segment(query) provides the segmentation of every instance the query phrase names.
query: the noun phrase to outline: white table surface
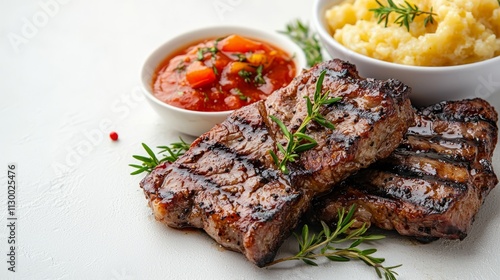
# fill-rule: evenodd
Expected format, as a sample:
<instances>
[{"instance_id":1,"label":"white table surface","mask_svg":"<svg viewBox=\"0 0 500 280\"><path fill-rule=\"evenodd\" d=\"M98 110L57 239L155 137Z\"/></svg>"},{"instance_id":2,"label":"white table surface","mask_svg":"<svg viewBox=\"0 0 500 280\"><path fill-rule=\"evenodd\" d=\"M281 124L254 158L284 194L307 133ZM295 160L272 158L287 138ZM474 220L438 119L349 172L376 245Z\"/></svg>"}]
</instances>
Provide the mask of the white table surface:
<instances>
[{"instance_id":1,"label":"white table surface","mask_svg":"<svg viewBox=\"0 0 500 280\"><path fill-rule=\"evenodd\" d=\"M164 41L184 31L209 25L234 24L272 30L282 30L287 22L297 18L308 21L312 13L312 1L227 0L139 1L26 0L22 1L2 0L0 4L0 172L0 279L363 279L377 279L373 269L359 262L343 263L326 263L318 267L310 267L298 262L267 269L257 268L241 255L221 248L204 234L171 229L155 221L138 184L142 176L130 176L133 154L144 154L140 142L154 146L167 144L177 139L178 133L169 129L169 123L159 118L146 103L139 87L139 70L146 56ZM401 279L500 279L500 231L499 188L491 192L480 212L468 237L463 241L439 241L424 245L390 234L387 239L376 243L379 256L386 257L386 265L403 264L398 270ZM17 164L16 273L8 271L8 264L7 165L13 162ZM108 138L109 131L118 131L120 140L114 143ZM498 153L494 161L495 169L500 170ZM500 105L493 95L490 100L498 109ZM288 239L284 247L294 246L294 240Z\"/></svg>"}]
</instances>

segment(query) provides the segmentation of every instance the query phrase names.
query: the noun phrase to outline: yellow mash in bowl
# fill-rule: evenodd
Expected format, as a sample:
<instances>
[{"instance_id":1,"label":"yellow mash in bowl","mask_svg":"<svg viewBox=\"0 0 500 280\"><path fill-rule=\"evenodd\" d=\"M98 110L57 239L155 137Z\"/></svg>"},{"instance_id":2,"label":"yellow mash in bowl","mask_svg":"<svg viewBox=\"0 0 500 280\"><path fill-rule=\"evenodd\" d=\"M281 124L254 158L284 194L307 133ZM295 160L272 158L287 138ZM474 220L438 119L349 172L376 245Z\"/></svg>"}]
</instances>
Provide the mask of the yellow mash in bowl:
<instances>
[{"instance_id":1,"label":"yellow mash in bowl","mask_svg":"<svg viewBox=\"0 0 500 280\"><path fill-rule=\"evenodd\" d=\"M378 23L374 13L369 9L381 7L373 0L347 0L326 11L326 19L335 40L352 50L367 56L386 61L409 65L428 66L444 66L465 64L484 60L500 55L500 8L498 0L483 0L479 1L461 0L407 0L410 4L418 6L419 10L430 11L432 6L434 22L424 25L425 15L417 16L409 26L409 32L405 26L394 23L399 14L391 13L388 26L384 28L384 22ZM400 0L393 0L396 5L405 4ZM387 6L387 1L379 0L382 5Z\"/></svg>"}]
</instances>

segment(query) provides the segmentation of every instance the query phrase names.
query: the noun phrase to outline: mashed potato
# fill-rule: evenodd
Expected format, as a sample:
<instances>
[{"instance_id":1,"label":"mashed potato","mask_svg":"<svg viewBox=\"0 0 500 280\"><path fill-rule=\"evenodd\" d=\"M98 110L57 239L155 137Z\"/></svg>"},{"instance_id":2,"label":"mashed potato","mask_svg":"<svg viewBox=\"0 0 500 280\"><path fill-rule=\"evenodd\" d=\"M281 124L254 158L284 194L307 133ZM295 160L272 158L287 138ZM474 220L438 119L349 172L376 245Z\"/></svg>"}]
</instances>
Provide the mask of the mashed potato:
<instances>
[{"instance_id":1,"label":"mashed potato","mask_svg":"<svg viewBox=\"0 0 500 280\"><path fill-rule=\"evenodd\" d=\"M483 60L500 55L500 7L497 0L483 0L479 1L461 0L408 0L413 5L417 5L420 10L429 12L432 6L435 15L433 24L424 25L425 15L419 16L410 25L410 31L394 22L398 14L392 13L390 17L388 26L384 28L384 22L378 24L373 12L368 9L380 7L375 0L347 0L341 4L334 6L326 12L326 17L331 33L336 40L347 47L359 53L381 60L409 65L432 66L441 66L465 64ZM401 0L393 0L397 5L405 2ZM387 1L379 0L382 4L387 5Z\"/></svg>"}]
</instances>

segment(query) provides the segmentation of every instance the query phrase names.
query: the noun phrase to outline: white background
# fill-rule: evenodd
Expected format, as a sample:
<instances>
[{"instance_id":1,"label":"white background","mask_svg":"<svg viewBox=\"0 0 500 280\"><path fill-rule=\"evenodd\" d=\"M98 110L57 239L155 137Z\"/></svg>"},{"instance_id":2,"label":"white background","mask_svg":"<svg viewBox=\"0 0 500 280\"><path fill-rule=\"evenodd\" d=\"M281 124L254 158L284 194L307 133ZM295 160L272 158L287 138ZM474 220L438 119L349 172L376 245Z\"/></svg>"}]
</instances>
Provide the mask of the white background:
<instances>
[{"instance_id":1,"label":"white background","mask_svg":"<svg viewBox=\"0 0 500 280\"><path fill-rule=\"evenodd\" d=\"M312 13L312 1L258 0L108 1L58 0L21 1L1 0L0 8L0 279L328 279L378 279L373 270L360 262L342 263L326 263L318 267L309 267L301 263L292 263L267 269L257 268L238 253L224 250L202 233L173 230L155 221L138 184L142 176L130 176L133 154L144 154L139 143L144 142L153 147L177 140L178 133L169 129L169 121L160 119L147 104L139 89L139 73L142 62L149 53L166 40L182 32L210 25L232 24L272 30L283 30L286 23L297 18L308 21ZM392 234L374 245L380 250L376 255L386 257L386 265L404 264L398 271L401 279L500 279L500 229L499 188L493 190L479 214L472 230L464 241L440 241L425 245ZM17 210L17 260L15 273L7 272L7 163L16 162L18 167ZM111 142L107 134L114 130L121 136L118 142ZM295 249L294 241L290 238L283 248ZM499 158L495 155L495 169L500 170Z\"/></svg>"}]
</instances>

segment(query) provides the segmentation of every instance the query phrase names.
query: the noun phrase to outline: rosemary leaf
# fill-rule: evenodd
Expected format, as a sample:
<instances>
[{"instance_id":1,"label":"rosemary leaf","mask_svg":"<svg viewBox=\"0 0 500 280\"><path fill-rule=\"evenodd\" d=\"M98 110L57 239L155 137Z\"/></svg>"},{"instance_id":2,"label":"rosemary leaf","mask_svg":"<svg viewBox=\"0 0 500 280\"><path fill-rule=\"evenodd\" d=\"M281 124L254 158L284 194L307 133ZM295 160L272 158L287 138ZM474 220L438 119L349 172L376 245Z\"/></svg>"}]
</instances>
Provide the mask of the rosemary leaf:
<instances>
[{"instance_id":1,"label":"rosemary leaf","mask_svg":"<svg viewBox=\"0 0 500 280\"><path fill-rule=\"evenodd\" d=\"M181 138L180 137L180 142L173 143L168 146L158 146L157 148L161 149L156 155L149 146L144 143L142 145L148 156L136 155L131 156L142 164L129 164L129 166L136 169L136 170L130 173L132 175L137 175L143 173L143 172L150 173L155 167L164 162L171 162L176 161L178 157L182 155L188 150L190 145ZM157 155L161 157L159 159Z\"/></svg>"},{"instance_id":2,"label":"rosemary leaf","mask_svg":"<svg viewBox=\"0 0 500 280\"><path fill-rule=\"evenodd\" d=\"M156 156L153 152L146 144L142 143L143 148L145 149L147 153L151 158L150 158L153 163L159 164L159 162ZM139 156L135 156L133 157L140 160L140 158L144 158L144 157ZM145 158L146 160L146 161L149 160Z\"/></svg>"},{"instance_id":3,"label":"rosemary leaf","mask_svg":"<svg viewBox=\"0 0 500 280\"><path fill-rule=\"evenodd\" d=\"M346 262L350 261L350 259L346 257L340 256L327 256L325 257L332 261L341 262Z\"/></svg>"},{"instance_id":4,"label":"rosemary leaf","mask_svg":"<svg viewBox=\"0 0 500 280\"><path fill-rule=\"evenodd\" d=\"M300 145L295 148L295 152L299 153L309 150L313 148L317 145L317 142L311 142L313 143L308 143Z\"/></svg>"},{"instance_id":5,"label":"rosemary leaf","mask_svg":"<svg viewBox=\"0 0 500 280\"><path fill-rule=\"evenodd\" d=\"M133 155L133 158L138 160L141 161L149 163L156 163L153 159L148 157L137 155Z\"/></svg>"}]
</instances>

